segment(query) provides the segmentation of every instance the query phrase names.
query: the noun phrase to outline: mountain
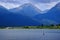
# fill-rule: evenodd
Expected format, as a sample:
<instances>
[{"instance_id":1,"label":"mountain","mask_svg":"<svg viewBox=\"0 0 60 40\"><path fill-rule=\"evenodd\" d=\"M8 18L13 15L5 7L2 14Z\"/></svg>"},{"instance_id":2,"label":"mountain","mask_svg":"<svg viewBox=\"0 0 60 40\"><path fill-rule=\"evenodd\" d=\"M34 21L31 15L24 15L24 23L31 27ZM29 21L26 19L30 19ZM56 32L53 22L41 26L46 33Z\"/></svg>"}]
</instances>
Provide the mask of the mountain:
<instances>
[{"instance_id":1,"label":"mountain","mask_svg":"<svg viewBox=\"0 0 60 40\"><path fill-rule=\"evenodd\" d=\"M42 14L43 15L39 14L34 17L39 20L44 24L60 24L60 3L57 4L51 9L46 13Z\"/></svg>"},{"instance_id":2,"label":"mountain","mask_svg":"<svg viewBox=\"0 0 60 40\"><path fill-rule=\"evenodd\" d=\"M28 3L24 4L16 8L12 9L9 10L12 12L18 13L24 15L31 17L33 17L41 12L41 10L36 7L32 4L31 3Z\"/></svg>"},{"instance_id":3,"label":"mountain","mask_svg":"<svg viewBox=\"0 0 60 40\"><path fill-rule=\"evenodd\" d=\"M2 6L0 6L0 26L33 26L40 25L40 23L35 20L32 19L32 18L22 15L18 13L16 14L11 12Z\"/></svg>"}]
</instances>

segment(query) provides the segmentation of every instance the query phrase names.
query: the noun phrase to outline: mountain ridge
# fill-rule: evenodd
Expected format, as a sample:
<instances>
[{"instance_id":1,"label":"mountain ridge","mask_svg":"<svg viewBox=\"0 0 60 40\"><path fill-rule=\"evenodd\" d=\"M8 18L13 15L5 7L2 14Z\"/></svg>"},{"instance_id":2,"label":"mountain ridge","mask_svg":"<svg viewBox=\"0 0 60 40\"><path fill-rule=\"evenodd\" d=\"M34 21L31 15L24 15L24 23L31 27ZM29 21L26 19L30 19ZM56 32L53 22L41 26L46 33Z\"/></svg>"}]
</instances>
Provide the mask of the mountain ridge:
<instances>
[{"instance_id":1,"label":"mountain ridge","mask_svg":"<svg viewBox=\"0 0 60 40\"><path fill-rule=\"evenodd\" d=\"M40 13L40 10L38 8L31 4L25 4L17 8L11 9L11 12L19 13L23 15L29 16L32 17L30 16L35 16L35 15Z\"/></svg>"},{"instance_id":2,"label":"mountain ridge","mask_svg":"<svg viewBox=\"0 0 60 40\"><path fill-rule=\"evenodd\" d=\"M49 19L51 21L48 23L47 24L49 24L51 22L51 24L56 24L60 24L60 9L56 7L60 7L60 3L59 3L57 4L46 13L45 13L41 15L41 14L36 15L35 18L39 20L43 22L44 25L44 23L42 20L43 20L43 19L48 22ZM46 23L45 21L45 25ZM59 5L58 6L58 4L59 4ZM48 20L47 21L47 19L48 19ZM53 23L52 22L53 20Z\"/></svg>"},{"instance_id":3,"label":"mountain ridge","mask_svg":"<svg viewBox=\"0 0 60 40\"><path fill-rule=\"evenodd\" d=\"M40 25L40 23L36 21L29 17L21 15L22 14L16 14L11 12L4 8L1 8L0 11L0 24L1 28L3 26L10 26L8 27L13 26L13 27L16 26L33 26ZM1 12L1 10L2 10L2 11Z\"/></svg>"}]
</instances>

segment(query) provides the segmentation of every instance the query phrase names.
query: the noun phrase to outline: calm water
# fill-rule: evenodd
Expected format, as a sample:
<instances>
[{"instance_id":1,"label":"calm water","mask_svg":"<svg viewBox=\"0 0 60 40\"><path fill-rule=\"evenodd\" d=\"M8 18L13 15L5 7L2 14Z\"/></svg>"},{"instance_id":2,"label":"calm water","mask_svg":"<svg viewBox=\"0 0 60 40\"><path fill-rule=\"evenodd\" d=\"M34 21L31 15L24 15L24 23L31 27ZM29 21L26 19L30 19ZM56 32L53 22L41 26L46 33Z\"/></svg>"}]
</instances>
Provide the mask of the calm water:
<instances>
[{"instance_id":1,"label":"calm water","mask_svg":"<svg viewBox=\"0 0 60 40\"><path fill-rule=\"evenodd\" d=\"M22 29L18 30L0 30L0 40L60 40L60 30L58 29L54 30L56 29Z\"/></svg>"}]
</instances>

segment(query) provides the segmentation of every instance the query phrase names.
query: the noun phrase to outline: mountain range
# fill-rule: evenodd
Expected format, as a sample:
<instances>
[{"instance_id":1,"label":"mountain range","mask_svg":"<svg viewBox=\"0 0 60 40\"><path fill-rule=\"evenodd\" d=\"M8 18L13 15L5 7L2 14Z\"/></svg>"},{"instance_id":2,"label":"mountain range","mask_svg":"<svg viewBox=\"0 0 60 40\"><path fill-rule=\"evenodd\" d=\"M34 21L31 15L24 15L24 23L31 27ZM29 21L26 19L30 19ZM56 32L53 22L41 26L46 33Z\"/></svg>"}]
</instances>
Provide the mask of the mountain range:
<instances>
[{"instance_id":1,"label":"mountain range","mask_svg":"<svg viewBox=\"0 0 60 40\"><path fill-rule=\"evenodd\" d=\"M39 14L34 17L39 20L41 20L42 23L45 24L60 24L60 3L57 4L46 13L42 14L43 15ZM45 22L46 23L44 23L44 22Z\"/></svg>"},{"instance_id":2,"label":"mountain range","mask_svg":"<svg viewBox=\"0 0 60 40\"><path fill-rule=\"evenodd\" d=\"M0 26L37 26L42 24L45 25L49 25L53 24L57 25L55 24L60 24L60 3L56 4L54 7L49 10L45 12L46 11L43 12L32 4L28 3L29 4L25 4L16 8L11 9L9 10L2 6L0 6ZM42 12L42 13L41 14L41 12Z\"/></svg>"},{"instance_id":3,"label":"mountain range","mask_svg":"<svg viewBox=\"0 0 60 40\"><path fill-rule=\"evenodd\" d=\"M10 9L11 12L17 13L21 14L25 16L25 15L30 17L34 17L35 15L40 14L41 10L36 7L32 4L28 3L27 3L25 4L24 4L16 8Z\"/></svg>"},{"instance_id":4,"label":"mountain range","mask_svg":"<svg viewBox=\"0 0 60 40\"><path fill-rule=\"evenodd\" d=\"M40 25L40 23L33 19L27 16L25 16L19 13L15 13L11 12L2 6L0 6L0 26L31 26L32 25L33 26Z\"/></svg>"}]
</instances>

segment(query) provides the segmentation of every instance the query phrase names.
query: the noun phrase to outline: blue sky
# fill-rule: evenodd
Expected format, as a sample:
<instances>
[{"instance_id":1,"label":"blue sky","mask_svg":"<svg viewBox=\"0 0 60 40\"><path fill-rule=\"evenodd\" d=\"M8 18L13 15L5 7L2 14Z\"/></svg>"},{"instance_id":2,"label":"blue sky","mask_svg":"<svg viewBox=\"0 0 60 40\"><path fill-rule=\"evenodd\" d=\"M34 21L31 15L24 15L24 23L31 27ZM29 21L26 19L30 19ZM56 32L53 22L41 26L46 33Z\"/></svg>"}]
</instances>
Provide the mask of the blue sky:
<instances>
[{"instance_id":1,"label":"blue sky","mask_svg":"<svg viewBox=\"0 0 60 40\"><path fill-rule=\"evenodd\" d=\"M38 8L43 11L49 9L50 9L56 5L60 0L0 0L0 5L1 5L9 9L17 7L22 5L26 3L32 3L33 4Z\"/></svg>"}]
</instances>

